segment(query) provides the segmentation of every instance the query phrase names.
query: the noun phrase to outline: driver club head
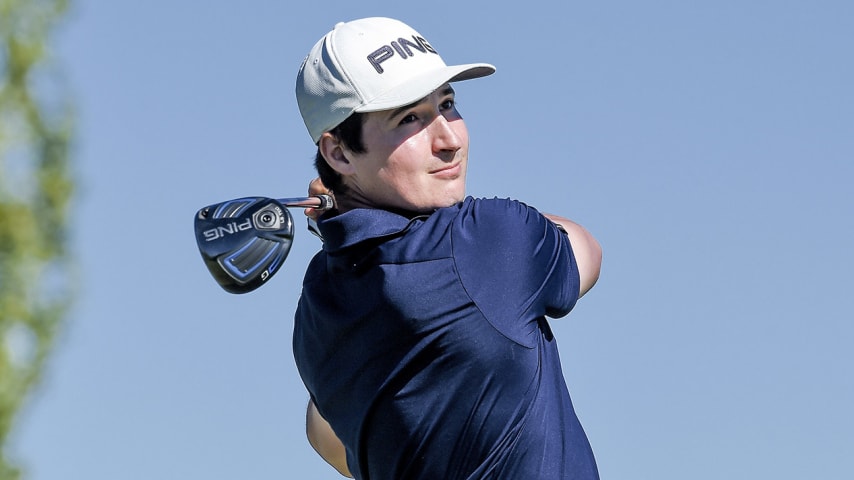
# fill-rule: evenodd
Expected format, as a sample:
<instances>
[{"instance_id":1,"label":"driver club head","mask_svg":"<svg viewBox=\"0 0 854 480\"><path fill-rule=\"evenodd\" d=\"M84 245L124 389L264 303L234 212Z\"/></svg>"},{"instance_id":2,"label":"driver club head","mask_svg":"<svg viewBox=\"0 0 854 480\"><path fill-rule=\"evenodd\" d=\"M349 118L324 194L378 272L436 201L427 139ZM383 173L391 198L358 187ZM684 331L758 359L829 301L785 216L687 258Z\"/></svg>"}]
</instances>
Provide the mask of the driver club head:
<instances>
[{"instance_id":1,"label":"driver club head","mask_svg":"<svg viewBox=\"0 0 854 480\"><path fill-rule=\"evenodd\" d=\"M207 206L197 212L194 219L195 235L198 247L205 264L213 277L222 288L231 293L239 294L251 292L265 283L279 270L290 250L294 235L293 218L283 203L275 199L264 197L245 197Z\"/></svg>"}]
</instances>

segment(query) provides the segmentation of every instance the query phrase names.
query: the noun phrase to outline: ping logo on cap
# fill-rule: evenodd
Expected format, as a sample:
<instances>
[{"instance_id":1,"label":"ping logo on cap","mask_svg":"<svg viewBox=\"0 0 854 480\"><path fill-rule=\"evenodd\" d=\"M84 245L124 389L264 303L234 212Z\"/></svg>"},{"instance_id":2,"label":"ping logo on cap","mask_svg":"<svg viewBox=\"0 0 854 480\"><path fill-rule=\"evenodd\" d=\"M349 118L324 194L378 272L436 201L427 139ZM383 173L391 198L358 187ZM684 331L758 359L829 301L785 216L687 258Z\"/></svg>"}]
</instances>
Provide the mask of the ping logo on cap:
<instances>
[{"instance_id":1,"label":"ping logo on cap","mask_svg":"<svg viewBox=\"0 0 854 480\"><path fill-rule=\"evenodd\" d=\"M388 45L384 45L373 52L366 57L369 63L373 66L377 73L381 74L385 71L381 64L395 56L395 51L403 60L415 55L413 49L423 53L429 52L433 54L438 54L434 48L422 37L413 34L412 40L405 38L399 38Z\"/></svg>"}]
</instances>

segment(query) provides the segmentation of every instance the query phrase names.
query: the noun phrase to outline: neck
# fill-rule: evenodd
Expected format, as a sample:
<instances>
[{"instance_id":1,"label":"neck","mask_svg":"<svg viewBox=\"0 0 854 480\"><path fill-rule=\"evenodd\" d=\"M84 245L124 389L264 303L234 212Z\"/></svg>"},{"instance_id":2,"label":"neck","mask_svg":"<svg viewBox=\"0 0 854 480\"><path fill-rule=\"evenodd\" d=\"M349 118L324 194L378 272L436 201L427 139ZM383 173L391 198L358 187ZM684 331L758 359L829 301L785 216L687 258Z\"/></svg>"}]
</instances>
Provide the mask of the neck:
<instances>
[{"instance_id":1,"label":"neck","mask_svg":"<svg viewBox=\"0 0 854 480\"><path fill-rule=\"evenodd\" d=\"M379 205L362 197L351 195L351 191L343 195L337 194L335 200L335 208L339 214L356 209L378 209L392 212L407 218L412 218L418 216L432 213L432 209L430 212L422 212L409 210L393 207Z\"/></svg>"}]
</instances>

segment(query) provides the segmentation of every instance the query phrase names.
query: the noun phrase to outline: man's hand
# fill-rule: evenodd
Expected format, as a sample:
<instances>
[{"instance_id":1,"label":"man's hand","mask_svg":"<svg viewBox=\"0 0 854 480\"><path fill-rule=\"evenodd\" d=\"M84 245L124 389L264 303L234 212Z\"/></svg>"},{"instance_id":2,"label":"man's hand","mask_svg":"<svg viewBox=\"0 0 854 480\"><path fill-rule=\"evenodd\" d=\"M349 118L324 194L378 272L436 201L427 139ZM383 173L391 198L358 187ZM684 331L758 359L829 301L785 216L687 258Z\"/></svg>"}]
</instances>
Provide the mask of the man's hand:
<instances>
[{"instance_id":1,"label":"man's hand","mask_svg":"<svg viewBox=\"0 0 854 480\"><path fill-rule=\"evenodd\" d=\"M333 204L334 202L334 193L324 185L320 178L316 178L310 182L308 191L309 196L322 195L328 195L333 198ZM303 213L311 219L316 221L324 212L326 210L320 210L313 208L306 208Z\"/></svg>"}]
</instances>

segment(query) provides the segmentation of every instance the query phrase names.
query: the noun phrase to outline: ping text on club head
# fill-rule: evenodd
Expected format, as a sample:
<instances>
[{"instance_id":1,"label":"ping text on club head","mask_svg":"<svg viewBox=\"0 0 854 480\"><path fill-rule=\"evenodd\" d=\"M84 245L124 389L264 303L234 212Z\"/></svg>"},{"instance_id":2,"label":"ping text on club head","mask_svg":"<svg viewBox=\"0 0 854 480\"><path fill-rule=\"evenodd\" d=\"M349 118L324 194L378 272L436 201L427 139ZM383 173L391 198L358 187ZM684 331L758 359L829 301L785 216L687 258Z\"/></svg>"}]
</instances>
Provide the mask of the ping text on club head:
<instances>
[{"instance_id":1,"label":"ping text on club head","mask_svg":"<svg viewBox=\"0 0 854 480\"><path fill-rule=\"evenodd\" d=\"M229 223L206 230L202 232L206 242L208 242L223 238L223 237L253 228L252 219L248 218L241 222L233 221Z\"/></svg>"}]
</instances>

